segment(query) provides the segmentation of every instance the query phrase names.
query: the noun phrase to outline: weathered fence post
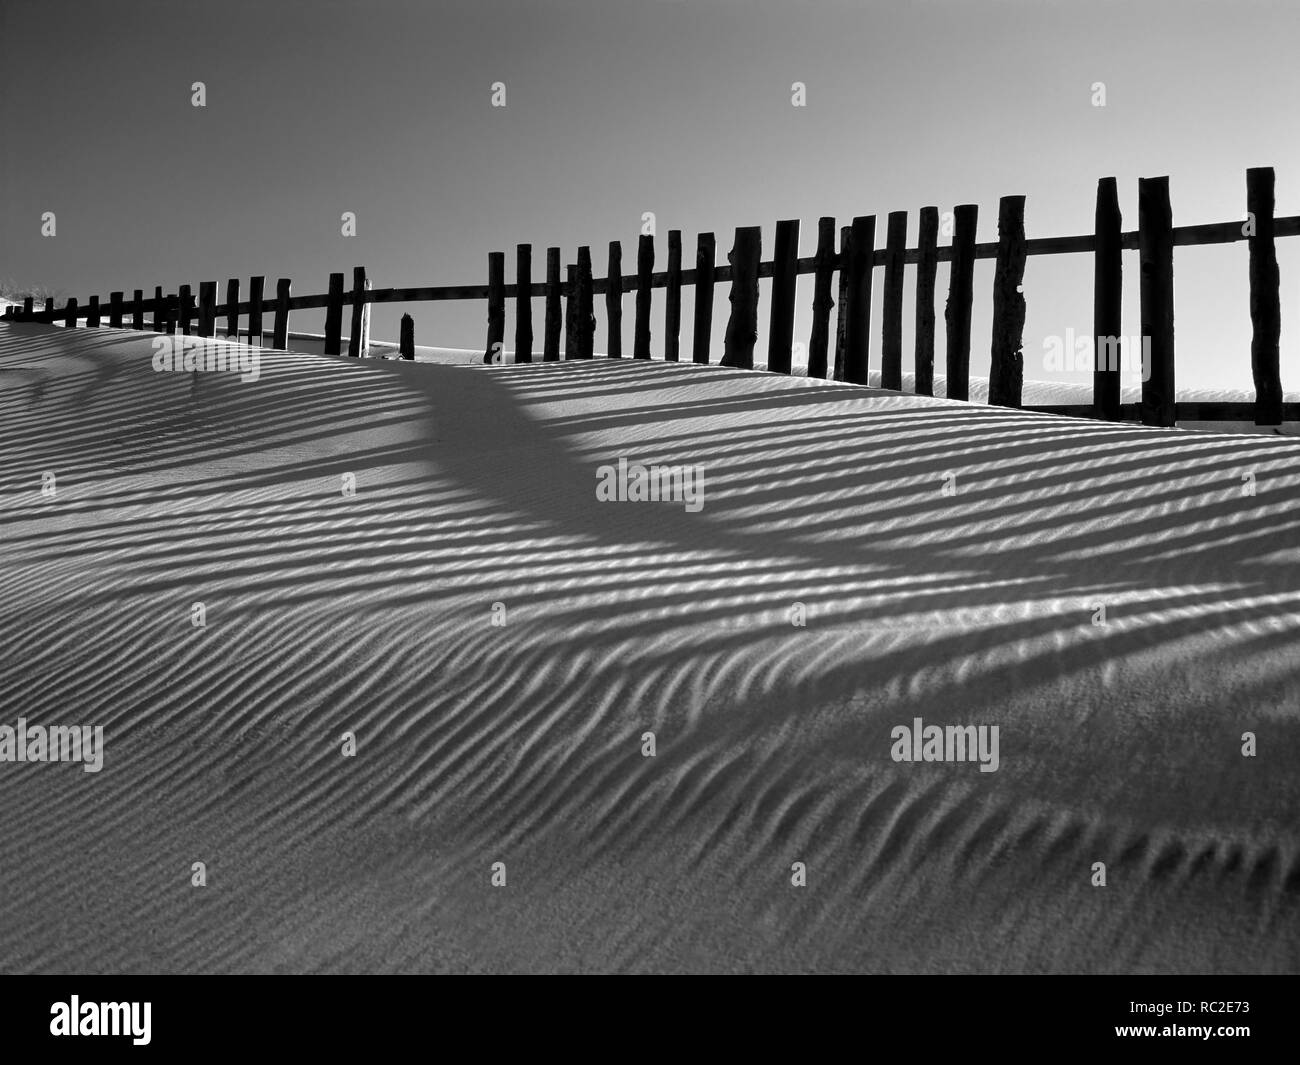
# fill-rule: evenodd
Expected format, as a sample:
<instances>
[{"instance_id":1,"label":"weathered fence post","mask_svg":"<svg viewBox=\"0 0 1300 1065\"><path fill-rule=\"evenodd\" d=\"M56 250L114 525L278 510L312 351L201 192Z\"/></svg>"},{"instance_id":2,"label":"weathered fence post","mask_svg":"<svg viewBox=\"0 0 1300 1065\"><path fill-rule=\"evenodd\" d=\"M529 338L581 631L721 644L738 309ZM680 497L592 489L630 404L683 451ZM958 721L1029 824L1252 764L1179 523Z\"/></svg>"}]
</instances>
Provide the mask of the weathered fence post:
<instances>
[{"instance_id":1,"label":"weathered fence post","mask_svg":"<svg viewBox=\"0 0 1300 1065\"><path fill-rule=\"evenodd\" d=\"M681 271L682 248L680 230L670 230L668 236L668 257L665 305L665 361L679 362L681 300Z\"/></svg>"},{"instance_id":2,"label":"weathered fence post","mask_svg":"<svg viewBox=\"0 0 1300 1065\"><path fill-rule=\"evenodd\" d=\"M887 226L882 317L881 388L897 391L902 390L902 337L904 260L906 248L907 211L889 212Z\"/></svg>"},{"instance_id":3,"label":"weathered fence post","mask_svg":"<svg viewBox=\"0 0 1300 1065\"><path fill-rule=\"evenodd\" d=\"M132 328L136 330L143 330L144 326L144 293L142 289L136 289L133 294L132 309Z\"/></svg>"},{"instance_id":4,"label":"weathered fence post","mask_svg":"<svg viewBox=\"0 0 1300 1065\"><path fill-rule=\"evenodd\" d=\"M637 359L649 359L651 338L650 321L652 290L652 278L654 258L654 241L651 235L641 234L638 243L637 270L637 286L635 302L634 341L633 357Z\"/></svg>"},{"instance_id":5,"label":"weathered fence post","mask_svg":"<svg viewBox=\"0 0 1300 1065\"><path fill-rule=\"evenodd\" d=\"M849 264L851 252L852 227L847 225L840 228L840 247L838 259L838 305L835 353L832 374L832 378L837 381L844 381L844 360L847 343Z\"/></svg>"},{"instance_id":6,"label":"weathered fence post","mask_svg":"<svg viewBox=\"0 0 1300 1065\"><path fill-rule=\"evenodd\" d=\"M1093 416L1102 420L1119 421L1121 412L1121 354L1119 346L1122 329L1122 218L1119 206L1116 177L1105 177L1098 181L1095 217L1094 289L1094 385Z\"/></svg>"},{"instance_id":7,"label":"weathered fence post","mask_svg":"<svg viewBox=\"0 0 1300 1065\"><path fill-rule=\"evenodd\" d=\"M174 296L170 295L166 297L165 327L167 335L176 335L180 326L180 309L181 303L178 289L178 294Z\"/></svg>"},{"instance_id":8,"label":"weathered fence post","mask_svg":"<svg viewBox=\"0 0 1300 1065\"><path fill-rule=\"evenodd\" d=\"M533 335L531 313L531 244L521 243L516 246L516 314L514 348L514 363L531 363Z\"/></svg>"},{"instance_id":9,"label":"weathered fence post","mask_svg":"<svg viewBox=\"0 0 1300 1065\"><path fill-rule=\"evenodd\" d=\"M937 242L939 219L938 207L928 206L920 209L918 223L918 250L915 301L914 351L915 391L917 395L933 396L934 373L935 291L937 267Z\"/></svg>"},{"instance_id":10,"label":"weathered fence post","mask_svg":"<svg viewBox=\"0 0 1300 1065\"><path fill-rule=\"evenodd\" d=\"M292 286L291 279L282 278L277 281L277 292L276 307L273 325L273 347L278 350L287 350L287 344L289 317L289 304L291 297Z\"/></svg>"},{"instance_id":11,"label":"weathered fence post","mask_svg":"<svg viewBox=\"0 0 1300 1065\"><path fill-rule=\"evenodd\" d=\"M365 266L355 266L353 272L352 304L349 334L348 356L359 359L365 355L364 344L365 323L368 307L366 296L368 286Z\"/></svg>"},{"instance_id":12,"label":"weathered fence post","mask_svg":"<svg viewBox=\"0 0 1300 1065\"><path fill-rule=\"evenodd\" d=\"M31 320L34 313L34 297L28 296L23 299L21 316L25 320Z\"/></svg>"},{"instance_id":13,"label":"weathered fence post","mask_svg":"<svg viewBox=\"0 0 1300 1065\"><path fill-rule=\"evenodd\" d=\"M577 264L566 264L564 319L565 334L564 339L564 360L571 360L577 357L576 318L576 309L577 287L576 280Z\"/></svg>"},{"instance_id":14,"label":"weathered fence post","mask_svg":"<svg viewBox=\"0 0 1300 1065\"><path fill-rule=\"evenodd\" d=\"M815 277L807 376L824 379L827 375L829 336L829 316L834 303L831 293L833 274L835 267L835 219L831 217L821 217L818 224L818 242L815 254Z\"/></svg>"},{"instance_id":15,"label":"weathered fence post","mask_svg":"<svg viewBox=\"0 0 1300 1065\"><path fill-rule=\"evenodd\" d=\"M401 360L414 361L414 322L411 314L404 314L400 320L399 335L399 356Z\"/></svg>"},{"instance_id":16,"label":"weathered fence post","mask_svg":"<svg viewBox=\"0 0 1300 1065\"><path fill-rule=\"evenodd\" d=\"M238 308L240 287L240 281L236 278L230 278L227 283L226 290L226 331L227 337L239 341L239 322L240 316Z\"/></svg>"},{"instance_id":17,"label":"weathered fence post","mask_svg":"<svg viewBox=\"0 0 1300 1065\"><path fill-rule=\"evenodd\" d=\"M617 240L609 242L605 300L607 319L607 357L622 358L621 337L621 324L622 308L621 243Z\"/></svg>"},{"instance_id":18,"label":"weathered fence post","mask_svg":"<svg viewBox=\"0 0 1300 1065\"><path fill-rule=\"evenodd\" d=\"M210 337L215 336L215 330L216 316L215 312L217 283L213 281L205 281L200 284L199 336Z\"/></svg>"},{"instance_id":19,"label":"weathered fence post","mask_svg":"<svg viewBox=\"0 0 1300 1065\"><path fill-rule=\"evenodd\" d=\"M773 258L772 303L769 319L769 337L767 367L770 372L789 374L791 370L795 305L797 286L797 265L799 234L799 219L777 221L775 229Z\"/></svg>"},{"instance_id":20,"label":"weathered fence post","mask_svg":"<svg viewBox=\"0 0 1300 1065\"><path fill-rule=\"evenodd\" d=\"M720 365L729 367L753 369L753 352L757 337L757 319L759 292L758 274L761 252L761 227L736 227L732 252L727 256L733 270L730 297L731 309L724 339L724 352Z\"/></svg>"},{"instance_id":21,"label":"weathered fence post","mask_svg":"<svg viewBox=\"0 0 1300 1065\"><path fill-rule=\"evenodd\" d=\"M844 362L844 378L846 382L864 385L869 384L869 367L868 363L872 278L872 261L874 252L875 216L860 216L853 219L849 250L849 278L846 296L846 346Z\"/></svg>"},{"instance_id":22,"label":"weathered fence post","mask_svg":"<svg viewBox=\"0 0 1300 1065\"><path fill-rule=\"evenodd\" d=\"M345 278L343 272L331 272L329 278L324 335L323 354L330 356L341 355L342 333L342 318Z\"/></svg>"},{"instance_id":23,"label":"weathered fence post","mask_svg":"<svg viewBox=\"0 0 1300 1065\"><path fill-rule=\"evenodd\" d=\"M543 361L557 361L559 357L559 346L561 321L560 248L551 247L547 249Z\"/></svg>"},{"instance_id":24,"label":"weathered fence post","mask_svg":"<svg viewBox=\"0 0 1300 1065\"><path fill-rule=\"evenodd\" d=\"M946 337L946 398L965 401L969 399L969 362L973 289L974 259L978 217L978 205L967 204L955 206L949 291L945 309Z\"/></svg>"},{"instance_id":25,"label":"weathered fence post","mask_svg":"<svg viewBox=\"0 0 1300 1065\"><path fill-rule=\"evenodd\" d=\"M47 324L53 324L55 316L55 303L54 299L50 297L45 298L42 316L42 321Z\"/></svg>"},{"instance_id":26,"label":"weathered fence post","mask_svg":"<svg viewBox=\"0 0 1300 1065\"><path fill-rule=\"evenodd\" d=\"M70 297L65 308L64 323L65 327L74 329L77 325L78 315L78 302L76 298Z\"/></svg>"},{"instance_id":27,"label":"weathered fence post","mask_svg":"<svg viewBox=\"0 0 1300 1065\"><path fill-rule=\"evenodd\" d=\"M250 277L248 325L249 343L254 346L258 347L262 346L263 333L263 304L265 277L259 275Z\"/></svg>"},{"instance_id":28,"label":"weathered fence post","mask_svg":"<svg viewBox=\"0 0 1300 1065\"><path fill-rule=\"evenodd\" d=\"M504 329L505 307L504 252L490 252L489 256L488 285L488 328L484 359L484 363L504 362Z\"/></svg>"},{"instance_id":29,"label":"weathered fence post","mask_svg":"<svg viewBox=\"0 0 1300 1065\"><path fill-rule=\"evenodd\" d=\"M1166 177L1139 179L1138 198L1140 281L1140 312L1143 345L1150 338L1150 366L1144 366L1141 407L1142 423L1150 426L1173 427L1176 423L1176 396L1175 392L1172 217L1168 181Z\"/></svg>"},{"instance_id":30,"label":"weathered fence post","mask_svg":"<svg viewBox=\"0 0 1300 1065\"><path fill-rule=\"evenodd\" d=\"M121 291L115 291L110 293L109 302L109 327L119 329L122 327L123 315L123 297L124 293Z\"/></svg>"},{"instance_id":31,"label":"weathered fence post","mask_svg":"<svg viewBox=\"0 0 1300 1065\"><path fill-rule=\"evenodd\" d=\"M98 296L94 295L89 298L87 313L87 327L99 328L101 323L100 306L100 301Z\"/></svg>"},{"instance_id":32,"label":"weathered fence post","mask_svg":"<svg viewBox=\"0 0 1300 1065\"><path fill-rule=\"evenodd\" d=\"M716 237L712 232L699 234L697 238L696 273L693 331L692 361L697 364L709 363L716 264Z\"/></svg>"},{"instance_id":33,"label":"weathered fence post","mask_svg":"<svg viewBox=\"0 0 1300 1065\"><path fill-rule=\"evenodd\" d=\"M167 319L165 298L162 286L155 286L152 326L153 332L160 333L165 332Z\"/></svg>"},{"instance_id":34,"label":"weathered fence post","mask_svg":"<svg viewBox=\"0 0 1300 1065\"><path fill-rule=\"evenodd\" d=\"M1275 174L1271 166L1247 169L1247 209L1254 229L1249 238L1250 313L1252 326L1251 363L1256 394L1255 407L1255 424L1273 426L1282 424L1283 396L1280 375L1280 276L1275 247Z\"/></svg>"},{"instance_id":35,"label":"weathered fence post","mask_svg":"<svg viewBox=\"0 0 1300 1065\"><path fill-rule=\"evenodd\" d=\"M595 320L594 311L593 273L590 246L579 246L575 280L576 292L575 304L576 346L575 356L580 359L592 359L594 351Z\"/></svg>"},{"instance_id":36,"label":"weathered fence post","mask_svg":"<svg viewBox=\"0 0 1300 1065\"><path fill-rule=\"evenodd\" d=\"M1026 259L1026 245L1024 223L1025 196L1004 196L1000 198L998 230L999 242L994 279L990 381L988 403L1017 409L1021 406L1023 377L1023 331L1026 309L1021 289Z\"/></svg>"}]
</instances>

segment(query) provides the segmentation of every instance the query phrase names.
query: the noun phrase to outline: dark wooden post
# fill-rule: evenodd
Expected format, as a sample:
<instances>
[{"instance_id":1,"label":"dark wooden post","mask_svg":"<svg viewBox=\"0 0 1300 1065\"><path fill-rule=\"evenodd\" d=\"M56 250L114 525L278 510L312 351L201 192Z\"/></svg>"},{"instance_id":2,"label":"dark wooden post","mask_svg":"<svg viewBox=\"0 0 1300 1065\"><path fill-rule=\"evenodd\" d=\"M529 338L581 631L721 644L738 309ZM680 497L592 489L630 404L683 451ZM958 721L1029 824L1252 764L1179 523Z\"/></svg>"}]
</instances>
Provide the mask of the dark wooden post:
<instances>
[{"instance_id":1,"label":"dark wooden post","mask_svg":"<svg viewBox=\"0 0 1300 1065\"><path fill-rule=\"evenodd\" d=\"M239 323L240 315L238 310L240 283L237 278L230 278L227 283L226 290L226 334L238 342L239 336Z\"/></svg>"},{"instance_id":2,"label":"dark wooden post","mask_svg":"<svg viewBox=\"0 0 1300 1065\"><path fill-rule=\"evenodd\" d=\"M978 217L978 204L957 205L954 211L955 228L952 243L952 256L948 297L945 309L946 337L946 398L965 401L969 399L969 359L971 332L971 314L973 291L974 257Z\"/></svg>"},{"instance_id":3,"label":"dark wooden post","mask_svg":"<svg viewBox=\"0 0 1300 1065\"><path fill-rule=\"evenodd\" d=\"M650 322L654 252L653 236L643 234L639 236L637 264L637 286L635 302L634 345L633 357L637 359L647 359L651 358L650 347L651 337Z\"/></svg>"},{"instance_id":4,"label":"dark wooden post","mask_svg":"<svg viewBox=\"0 0 1300 1065\"><path fill-rule=\"evenodd\" d=\"M564 360L570 360L577 357L577 340L576 309L577 287L576 280L577 268L576 264L566 264L564 319L565 334L564 339Z\"/></svg>"},{"instance_id":5,"label":"dark wooden post","mask_svg":"<svg viewBox=\"0 0 1300 1065\"><path fill-rule=\"evenodd\" d=\"M1026 310L1024 297L1021 289L1026 259L1026 246L1024 222L1024 196L1004 196L1000 198L998 231L999 243L994 280L989 404L1015 408L1021 407L1023 375L1023 330Z\"/></svg>"},{"instance_id":6,"label":"dark wooden post","mask_svg":"<svg viewBox=\"0 0 1300 1065\"><path fill-rule=\"evenodd\" d=\"M323 355L337 356L341 354L342 315L345 279L343 272L332 272L329 276L328 294L327 298Z\"/></svg>"},{"instance_id":7,"label":"dark wooden post","mask_svg":"<svg viewBox=\"0 0 1300 1065\"><path fill-rule=\"evenodd\" d=\"M1099 178L1095 215L1094 289L1094 389L1093 410L1095 418L1119 422L1121 413L1121 354L1120 349L1122 298L1122 219L1118 199L1116 177Z\"/></svg>"},{"instance_id":8,"label":"dark wooden post","mask_svg":"<svg viewBox=\"0 0 1300 1065\"><path fill-rule=\"evenodd\" d=\"M276 308L274 317L272 346L278 350L285 350L287 345L289 318L289 302L291 298L292 284L290 279L282 278L277 281L277 291Z\"/></svg>"},{"instance_id":9,"label":"dark wooden post","mask_svg":"<svg viewBox=\"0 0 1300 1065\"><path fill-rule=\"evenodd\" d=\"M915 303L915 328L914 347L915 391L917 395L933 396L935 313L934 306L937 265L937 241L939 217L938 207L928 206L920 209L918 227L918 248Z\"/></svg>"},{"instance_id":10,"label":"dark wooden post","mask_svg":"<svg viewBox=\"0 0 1300 1065\"><path fill-rule=\"evenodd\" d=\"M550 247L547 251L543 361L557 361L559 357L559 347L561 324L560 248Z\"/></svg>"},{"instance_id":11,"label":"dark wooden post","mask_svg":"<svg viewBox=\"0 0 1300 1065\"><path fill-rule=\"evenodd\" d=\"M178 322L182 335L191 335L192 324L195 318L195 302L191 286L187 285L180 285L178 291L178 309L177 314Z\"/></svg>"},{"instance_id":12,"label":"dark wooden post","mask_svg":"<svg viewBox=\"0 0 1300 1065\"><path fill-rule=\"evenodd\" d=\"M34 313L34 296L26 296L23 301L21 316L23 320L30 321Z\"/></svg>"},{"instance_id":13,"label":"dark wooden post","mask_svg":"<svg viewBox=\"0 0 1300 1065\"><path fill-rule=\"evenodd\" d=\"M1283 395L1280 377L1280 277L1275 248L1275 174L1271 166L1247 169L1247 208L1254 222L1254 234L1249 237L1250 314L1252 325L1251 361L1256 394L1255 424L1272 426L1281 424Z\"/></svg>"},{"instance_id":14,"label":"dark wooden post","mask_svg":"<svg viewBox=\"0 0 1300 1065\"><path fill-rule=\"evenodd\" d=\"M881 387L897 391L902 389L902 334L904 259L906 249L907 211L895 211L888 214L882 312Z\"/></svg>"},{"instance_id":15,"label":"dark wooden post","mask_svg":"<svg viewBox=\"0 0 1300 1065\"><path fill-rule=\"evenodd\" d=\"M580 246L578 250L578 259L575 276L575 357L581 359L592 359L594 351L595 320L594 313L593 273L590 246Z\"/></svg>"},{"instance_id":16,"label":"dark wooden post","mask_svg":"<svg viewBox=\"0 0 1300 1065\"><path fill-rule=\"evenodd\" d=\"M607 356L611 358L622 358L621 337L621 324L622 308L621 243L617 241L609 241L605 300L606 306L608 339L607 344Z\"/></svg>"},{"instance_id":17,"label":"dark wooden post","mask_svg":"<svg viewBox=\"0 0 1300 1065\"><path fill-rule=\"evenodd\" d=\"M200 284L200 314L199 335L206 337L214 337L216 332L216 297L217 283L213 281L205 281Z\"/></svg>"},{"instance_id":18,"label":"dark wooden post","mask_svg":"<svg viewBox=\"0 0 1300 1065\"><path fill-rule=\"evenodd\" d=\"M367 286L366 269L362 266L356 266L353 271L353 283L348 355L355 358L361 358L364 354L363 348L364 324L367 312L366 294Z\"/></svg>"},{"instance_id":19,"label":"dark wooden post","mask_svg":"<svg viewBox=\"0 0 1300 1065\"><path fill-rule=\"evenodd\" d=\"M832 375L835 381L844 381L844 360L847 343L849 264L851 255L852 226L843 226L840 230L840 249L838 259L838 307L835 352Z\"/></svg>"},{"instance_id":20,"label":"dark wooden post","mask_svg":"<svg viewBox=\"0 0 1300 1065\"><path fill-rule=\"evenodd\" d=\"M42 315L42 321L47 324L53 324L55 317L55 303L54 298L46 297Z\"/></svg>"},{"instance_id":21,"label":"dark wooden post","mask_svg":"<svg viewBox=\"0 0 1300 1065\"><path fill-rule=\"evenodd\" d=\"M411 314L403 314L399 328L399 359L410 361L414 361L414 323Z\"/></svg>"},{"instance_id":22,"label":"dark wooden post","mask_svg":"<svg viewBox=\"0 0 1300 1065\"><path fill-rule=\"evenodd\" d=\"M100 301L98 295L94 295L89 298L89 303L87 311L86 321L87 327L100 327L101 323L100 306Z\"/></svg>"},{"instance_id":23,"label":"dark wooden post","mask_svg":"<svg viewBox=\"0 0 1300 1065\"><path fill-rule=\"evenodd\" d=\"M109 302L109 327L121 329L123 320L123 297L124 293L121 291L115 291L110 293Z\"/></svg>"},{"instance_id":24,"label":"dark wooden post","mask_svg":"<svg viewBox=\"0 0 1300 1065\"><path fill-rule=\"evenodd\" d=\"M78 302L76 298L69 298L65 309L64 322L65 327L70 328L76 328L78 319Z\"/></svg>"},{"instance_id":25,"label":"dark wooden post","mask_svg":"<svg viewBox=\"0 0 1300 1065\"><path fill-rule=\"evenodd\" d=\"M772 301L769 319L769 340L767 365L768 371L786 374L791 372L795 305L797 286L797 265L799 234L799 219L777 221L775 229L773 260Z\"/></svg>"},{"instance_id":26,"label":"dark wooden post","mask_svg":"<svg viewBox=\"0 0 1300 1065\"><path fill-rule=\"evenodd\" d=\"M716 242L714 233L700 233L697 239L696 274L693 332L692 361L697 364L709 363L714 295L716 260Z\"/></svg>"},{"instance_id":27,"label":"dark wooden post","mask_svg":"<svg viewBox=\"0 0 1300 1065\"><path fill-rule=\"evenodd\" d=\"M260 275L250 277L248 327L250 345L258 347L262 346L263 332L263 304L265 277Z\"/></svg>"},{"instance_id":28,"label":"dark wooden post","mask_svg":"<svg viewBox=\"0 0 1300 1065\"><path fill-rule=\"evenodd\" d=\"M490 252L489 256L488 273L488 327L484 358L483 363L504 362L505 298L504 252Z\"/></svg>"},{"instance_id":29,"label":"dark wooden post","mask_svg":"<svg viewBox=\"0 0 1300 1065\"><path fill-rule=\"evenodd\" d=\"M1176 395L1175 391L1172 218L1167 177L1139 179L1139 253L1141 276L1140 291L1142 342L1150 344L1149 367L1144 358L1141 412L1143 425L1171 427L1176 424Z\"/></svg>"},{"instance_id":30,"label":"dark wooden post","mask_svg":"<svg viewBox=\"0 0 1300 1065\"><path fill-rule=\"evenodd\" d=\"M162 286L156 286L155 291L152 324L153 332L161 333L165 331L168 318L166 311L166 303Z\"/></svg>"},{"instance_id":31,"label":"dark wooden post","mask_svg":"<svg viewBox=\"0 0 1300 1065\"><path fill-rule=\"evenodd\" d=\"M516 246L516 324L514 346L514 363L531 363L533 335L531 313L531 244L521 243Z\"/></svg>"},{"instance_id":32,"label":"dark wooden post","mask_svg":"<svg viewBox=\"0 0 1300 1065\"><path fill-rule=\"evenodd\" d=\"M736 227L732 252L727 256L733 270L730 297L731 309L724 339L724 353L720 365L748 369L753 369L753 351L757 339L758 285L758 271L761 253L761 227Z\"/></svg>"},{"instance_id":33,"label":"dark wooden post","mask_svg":"<svg viewBox=\"0 0 1300 1065\"><path fill-rule=\"evenodd\" d=\"M167 335L176 335L180 326L181 311L180 313L181 302L178 289L178 294L174 296L169 294L166 298L165 328Z\"/></svg>"},{"instance_id":34,"label":"dark wooden post","mask_svg":"<svg viewBox=\"0 0 1300 1065\"><path fill-rule=\"evenodd\" d=\"M835 219L831 217L821 217L818 226L818 242L815 254L815 271L812 326L810 337L807 376L824 379L827 375L829 340L829 316L834 303L831 293L833 274L835 267Z\"/></svg>"},{"instance_id":35,"label":"dark wooden post","mask_svg":"<svg viewBox=\"0 0 1300 1065\"><path fill-rule=\"evenodd\" d=\"M144 295L143 290L137 289L133 291L132 312L132 328L136 330L143 330L144 326Z\"/></svg>"},{"instance_id":36,"label":"dark wooden post","mask_svg":"<svg viewBox=\"0 0 1300 1065\"><path fill-rule=\"evenodd\" d=\"M668 257L665 305L665 361L679 362L680 323L681 309L681 273L682 247L680 230L670 230L668 236Z\"/></svg>"},{"instance_id":37,"label":"dark wooden post","mask_svg":"<svg viewBox=\"0 0 1300 1065\"><path fill-rule=\"evenodd\" d=\"M853 220L849 251L849 278L847 294L847 318L844 378L847 382L864 385L869 384L869 367L868 363L872 278L872 262L874 250L875 216L859 216Z\"/></svg>"}]
</instances>

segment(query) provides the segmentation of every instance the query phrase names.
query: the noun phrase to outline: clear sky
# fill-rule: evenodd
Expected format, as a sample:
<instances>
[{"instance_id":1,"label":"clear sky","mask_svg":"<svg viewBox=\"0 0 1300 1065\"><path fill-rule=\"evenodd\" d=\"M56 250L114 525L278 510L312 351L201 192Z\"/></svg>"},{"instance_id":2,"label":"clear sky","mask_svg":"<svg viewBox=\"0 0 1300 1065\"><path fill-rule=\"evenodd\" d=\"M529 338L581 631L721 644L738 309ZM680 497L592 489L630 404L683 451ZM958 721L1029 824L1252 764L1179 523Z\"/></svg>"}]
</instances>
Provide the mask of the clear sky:
<instances>
[{"instance_id":1,"label":"clear sky","mask_svg":"<svg viewBox=\"0 0 1300 1065\"><path fill-rule=\"evenodd\" d=\"M762 224L767 259L777 218L802 219L801 255L813 254L818 216L876 214L881 243L887 211L907 209L912 244L918 207L979 203L981 240L995 240L998 197L1023 193L1030 237L1089 232L1098 177L1118 177L1125 228L1136 228L1136 178L1169 174L1175 225L1244 218L1246 167L1276 166L1279 214L1300 214L1300 3L1256 0L913 0L476 0L339 2L128 0L92 5L54 0L4 0L0 7L0 276L87 294L258 274L293 277L296 294L325 291L328 272L365 264L377 286L485 283L488 251L504 250L511 282L516 242L533 243L535 280L541 280L546 246L590 246L600 275L609 239L623 239L625 272L632 272L643 212L655 213L659 269L664 268L667 230L681 228L689 267L698 230L716 232L721 264L736 226ZM1178 383L1191 386L1250 385L1246 244L1175 250ZM1091 332L1091 257L1032 257L1026 271L1025 377L1041 377L1045 336ZM486 303L413 305L419 343L475 347L485 340ZM1300 389L1300 237L1278 241L1283 285L1283 385ZM988 373L992 262L977 265L971 372ZM1125 332L1138 333L1136 254L1125 254ZM800 278L796 341L807 341L813 280ZM378 310L375 336L395 337L398 307ZM937 304L940 372L947 266L940 266ZM904 369L910 369L912 268L908 268ZM654 352L662 353L662 291L655 292ZM870 365L879 367L879 269ZM720 346L728 303L720 287L714 338ZM341 235L342 212L356 212L357 236ZM44 211L56 212L56 237L41 237ZM791 106L793 82L805 83L807 107ZM206 84L206 107L191 106L193 82ZM506 107L492 107L492 83L506 84ZM766 351L766 281L757 355ZM604 345L604 306L597 300L597 350ZM632 296L625 297L625 344L630 351ZM1105 83L1106 106L1093 106L1093 82ZM294 328L318 327L319 315L300 314ZM692 301L686 290L683 337L689 337Z\"/></svg>"}]
</instances>

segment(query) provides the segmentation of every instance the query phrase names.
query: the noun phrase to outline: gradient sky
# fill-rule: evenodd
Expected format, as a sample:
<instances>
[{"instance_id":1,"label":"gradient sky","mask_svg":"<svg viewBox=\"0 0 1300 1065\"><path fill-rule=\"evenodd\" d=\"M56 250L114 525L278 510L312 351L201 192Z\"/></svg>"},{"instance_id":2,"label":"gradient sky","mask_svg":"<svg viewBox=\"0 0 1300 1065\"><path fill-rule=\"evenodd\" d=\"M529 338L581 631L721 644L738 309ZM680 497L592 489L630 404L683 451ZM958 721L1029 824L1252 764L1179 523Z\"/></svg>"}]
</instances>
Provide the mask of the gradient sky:
<instances>
[{"instance_id":1,"label":"gradient sky","mask_svg":"<svg viewBox=\"0 0 1300 1065\"><path fill-rule=\"evenodd\" d=\"M632 272L643 211L657 215L657 269L665 266L667 230L681 228L689 267L698 230L715 231L722 264L736 226L761 224L767 259L777 218L802 219L801 255L813 254L818 216L876 214L879 243L887 211L908 209L911 245L919 206L979 203L981 240L995 240L998 197L1023 193L1030 237L1090 232L1098 177L1118 177L1125 229L1136 228L1136 178L1169 174L1175 225L1244 218L1246 167L1271 164L1278 171L1278 214L1300 214L1300 6L1292 2L933 0L891 3L839 0L458 0L433 3L131 0L96 5L50 0L4 0L0 7L0 278L57 286L76 296L259 274L292 277L297 294L325 291L328 272L365 264L376 286L485 283L488 251L504 250L511 282L516 242L534 244L534 280L542 279L545 247L590 245L600 275L609 239L623 239L625 272ZM1175 250L1178 384L1201 387L1250 385L1246 244ZM1032 257L1026 269L1025 377L1043 379L1043 337L1092 329L1091 256ZM403 308L415 315L417 343L476 348L485 341L485 302L377 307L374 336L393 337ZM1300 390L1299 239L1278 241L1283 287L1283 385ZM971 373L988 373L992 261L977 264ZM1138 333L1136 254L1125 253L1125 332ZM796 340L807 342L813 279L800 278ZM880 273L877 269L870 366L879 369ZM948 267L938 268L939 372ZM911 369L911 267L908 271L904 370ZM662 290L655 291L653 351L662 354ZM716 359L728 305L725 285L717 292ZM763 282L758 358L765 352L768 282ZM57 213L57 237L41 237L41 212ZM357 236L340 235L341 212L357 212ZM192 82L206 83L207 107L191 107ZM791 106L793 81L807 84L807 107ZM491 107L492 83L506 83L507 107ZM624 342L630 351L632 296L624 297ZM1107 106L1093 107L1091 83L1105 82ZM597 300L597 350L604 348L604 302ZM693 301L685 290L682 335L688 339ZM293 328L319 328L320 315L301 313Z\"/></svg>"}]
</instances>

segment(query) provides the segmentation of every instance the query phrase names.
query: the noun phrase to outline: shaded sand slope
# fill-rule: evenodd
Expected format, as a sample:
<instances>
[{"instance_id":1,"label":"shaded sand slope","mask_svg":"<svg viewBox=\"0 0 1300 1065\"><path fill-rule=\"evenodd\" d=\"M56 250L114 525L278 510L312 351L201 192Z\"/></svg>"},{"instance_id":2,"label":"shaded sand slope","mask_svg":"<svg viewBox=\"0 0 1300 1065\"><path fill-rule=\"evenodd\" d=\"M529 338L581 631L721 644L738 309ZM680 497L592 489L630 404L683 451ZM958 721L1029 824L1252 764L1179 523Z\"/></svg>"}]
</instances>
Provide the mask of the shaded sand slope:
<instances>
[{"instance_id":1,"label":"shaded sand slope","mask_svg":"<svg viewBox=\"0 0 1300 1065\"><path fill-rule=\"evenodd\" d=\"M149 336L4 325L0 330L1 723L103 724L106 761L97 775L68 764L0 764L0 968L6 971L537 970L1300 970L1300 547L1300 443L1089 423L716 367L604 361L497 367L434 366L263 352L261 379L151 371ZM619 459L705 465L705 506L596 502L596 466ZM1001 766L893 763L889 730L918 716L926 722L999 725ZM1242 732L1258 734L1258 757L1241 757ZM207 862L208 887L189 886L195 861ZM808 887L790 886L793 862L806 862ZM1107 887L1090 885L1092 863L1107 863ZM357 757L340 756L343 732L357 734ZM807 627L788 623L793 603L807 604ZM491 863L506 863L506 887L491 887ZM643 732L656 733L657 757L641 757ZM56 473L56 498L41 497L43 472ZM206 604L206 629L191 626L193 603Z\"/></svg>"}]
</instances>

